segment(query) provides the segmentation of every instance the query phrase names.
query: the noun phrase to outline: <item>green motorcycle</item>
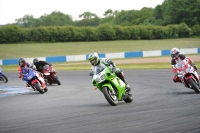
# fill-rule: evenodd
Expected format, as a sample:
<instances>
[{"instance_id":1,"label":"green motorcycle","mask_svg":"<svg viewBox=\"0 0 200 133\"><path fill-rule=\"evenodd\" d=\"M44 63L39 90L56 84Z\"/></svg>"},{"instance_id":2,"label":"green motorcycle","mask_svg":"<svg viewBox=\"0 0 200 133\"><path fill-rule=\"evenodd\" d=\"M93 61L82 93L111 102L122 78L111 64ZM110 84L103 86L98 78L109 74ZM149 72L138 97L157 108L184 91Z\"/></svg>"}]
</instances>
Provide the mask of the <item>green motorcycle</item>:
<instances>
[{"instance_id":1,"label":"green motorcycle","mask_svg":"<svg viewBox=\"0 0 200 133\"><path fill-rule=\"evenodd\" d=\"M104 95L106 99L112 106L116 106L118 103L118 101L122 101L123 100L127 103L128 103L132 102L133 98L132 99L132 94L129 92L127 92L125 83L119 78L116 75L113 71L112 68L108 67L104 65L96 65L93 74L92 82L93 86L96 86Z\"/></svg>"}]
</instances>

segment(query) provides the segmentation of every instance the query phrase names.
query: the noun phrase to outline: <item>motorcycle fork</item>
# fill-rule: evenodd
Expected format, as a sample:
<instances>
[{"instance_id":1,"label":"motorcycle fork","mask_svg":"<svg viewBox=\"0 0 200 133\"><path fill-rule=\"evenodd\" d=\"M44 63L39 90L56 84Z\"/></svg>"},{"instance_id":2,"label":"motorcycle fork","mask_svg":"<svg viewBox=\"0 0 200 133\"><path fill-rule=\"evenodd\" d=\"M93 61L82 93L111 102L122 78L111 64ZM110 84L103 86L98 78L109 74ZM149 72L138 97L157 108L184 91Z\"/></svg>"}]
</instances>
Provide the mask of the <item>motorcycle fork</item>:
<instances>
[{"instance_id":1,"label":"motorcycle fork","mask_svg":"<svg viewBox=\"0 0 200 133\"><path fill-rule=\"evenodd\" d=\"M190 85L189 85L187 80L184 78L182 79L181 80L183 84L184 84L186 88L190 88Z\"/></svg>"}]
</instances>

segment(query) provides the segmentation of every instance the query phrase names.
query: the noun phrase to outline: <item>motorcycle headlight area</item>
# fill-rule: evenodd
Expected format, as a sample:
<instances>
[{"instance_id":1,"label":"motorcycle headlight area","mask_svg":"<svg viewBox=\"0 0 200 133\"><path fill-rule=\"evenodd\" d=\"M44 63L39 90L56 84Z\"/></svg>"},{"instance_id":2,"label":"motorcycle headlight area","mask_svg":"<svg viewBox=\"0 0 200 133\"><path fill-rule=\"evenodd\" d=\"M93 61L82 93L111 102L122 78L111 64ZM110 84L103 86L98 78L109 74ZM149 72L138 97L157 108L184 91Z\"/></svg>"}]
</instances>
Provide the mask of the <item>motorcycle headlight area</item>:
<instances>
[{"instance_id":1,"label":"motorcycle headlight area","mask_svg":"<svg viewBox=\"0 0 200 133\"><path fill-rule=\"evenodd\" d=\"M101 82L105 80L105 74L104 74L100 76L95 79L96 82Z\"/></svg>"},{"instance_id":2,"label":"motorcycle headlight area","mask_svg":"<svg viewBox=\"0 0 200 133\"><path fill-rule=\"evenodd\" d=\"M28 80L32 79L32 75L31 75L27 77Z\"/></svg>"},{"instance_id":3,"label":"motorcycle headlight area","mask_svg":"<svg viewBox=\"0 0 200 133\"><path fill-rule=\"evenodd\" d=\"M178 78L179 77L182 77L185 73L184 72L181 72L177 73Z\"/></svg>"}]
</instances>

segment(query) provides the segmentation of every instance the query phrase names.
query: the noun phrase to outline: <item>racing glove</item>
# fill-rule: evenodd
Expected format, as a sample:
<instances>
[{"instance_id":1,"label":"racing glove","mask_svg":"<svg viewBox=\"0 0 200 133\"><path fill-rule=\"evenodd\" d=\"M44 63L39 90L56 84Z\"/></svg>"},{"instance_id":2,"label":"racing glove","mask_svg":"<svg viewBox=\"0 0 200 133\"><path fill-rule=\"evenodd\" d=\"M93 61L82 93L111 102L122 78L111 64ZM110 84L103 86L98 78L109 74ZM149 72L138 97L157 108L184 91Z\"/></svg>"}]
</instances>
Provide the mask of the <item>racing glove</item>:
<instances>
[{"instance_id":1,"label":"racing glove","mask_svg":"<svg viewBox=\"0 0 200 133\"><path fill-rule=\"evenodd\" d=\"M116 67L113 67L112 70L113 73L117 72L116 71Z\"/></svg>"},{"instance_id":2,"label":"racing glove","mask_svg":"<svg viewBox=\"0 0 200 133\"><path fill-rule=\"evenodd\" d=\"M88 74L91 76L93 76L93 72L92 71Z\"/></svg>"},{"instance_id":3,"label":"racing glove","mask_svg":"<svg viewBox=\"0 0 200 133\"><path fill-rule=\"evenodd\" d=\"M191 63L191 65L197 72L197 66L193 63Z\"/></svg>"}]
</instances>

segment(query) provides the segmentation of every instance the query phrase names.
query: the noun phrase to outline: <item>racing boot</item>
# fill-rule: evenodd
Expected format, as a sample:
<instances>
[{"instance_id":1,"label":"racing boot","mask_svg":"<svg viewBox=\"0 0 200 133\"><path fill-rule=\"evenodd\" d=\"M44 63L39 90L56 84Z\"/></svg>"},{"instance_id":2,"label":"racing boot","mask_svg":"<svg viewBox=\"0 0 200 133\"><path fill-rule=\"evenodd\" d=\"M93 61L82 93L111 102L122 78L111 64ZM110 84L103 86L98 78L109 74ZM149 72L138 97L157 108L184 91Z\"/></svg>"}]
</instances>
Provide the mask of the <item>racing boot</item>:
<instances>
[{"instance_id":1,"label":"racing boot","mask_svg":"<svg viewBox=\"0 0 200 133\"><path fill-rule=\"evenodd\" d=\"M129 84L128 83L124 77L123 81L126 85L126 90L130 96L131 94L132 96L131 92L131 88Z\"/></svg>"},{"instance_id":2,"label":"racing boot","mask_svg":"<svg viewBox=\"0 0 200 133\"><path fill-rule=\"evenodd\" d=\"M27 83L26 86L26 87L30 87Z\"/></svg>"}]
</instances>

